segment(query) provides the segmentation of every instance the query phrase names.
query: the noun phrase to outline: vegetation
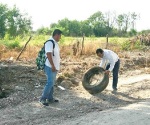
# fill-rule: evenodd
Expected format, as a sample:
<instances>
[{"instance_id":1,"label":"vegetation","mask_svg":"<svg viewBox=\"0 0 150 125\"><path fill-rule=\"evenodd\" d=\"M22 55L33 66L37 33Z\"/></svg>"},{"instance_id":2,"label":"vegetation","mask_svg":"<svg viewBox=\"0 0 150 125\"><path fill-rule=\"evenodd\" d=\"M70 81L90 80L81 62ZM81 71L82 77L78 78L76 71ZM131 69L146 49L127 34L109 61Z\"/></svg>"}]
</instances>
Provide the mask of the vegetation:
<instances>
[{"instance_id":1,"label":"vegetation","mask_svg":"<svg viewBox=\"0 0 150 125\"><path fill-rule=\"evenodd\" d=\"M70 20L66 18L60 20L56 23L50 24L50 27L41 27L36 31L32 31L32 25L31 18L26 14L21 13L19 9L15 6L9 9L7 5L0 4L0 58L5 57L3 53L7 53L6 57L15 56L19 53L15 51L20 50L29 38L29 36L33 36L27 47L27 55L30 57L35 58L37 53L43 44L50 36L52 32L55 28L59 28L63 31L63 35L60 44L62 50L66 52L68 55L72 53L72 45L82 41L83 34L85 37L85 54L90 54L95 53L95 49L98 47L105 48L106 46L106 36L108 33L109 39L109 47L107 48L114 50L114 51L140 49L142 48L139 39L133 42L133 40L129 41L129 37L137 35L138 33L135 28L135 23L138 19L138 16L135 12L131 13L116 15L116 13L109 12L104 14L99 11L91 15L88 19L81 21L74 20ZM146 34L150 33L150 30L145 30L140 33ZM147 40L149 36L144 35L140 38Z\"/></svg>"},{"instance_id":2,"label":"vegetation","mask_svg":"<svg viewBox=\"0 0 150 125\"><path fill-rule=\"evenodd\" d=\"M31 29L31 22L30 18L28 18L27 14L23 14L19 12L21 11L15 6L12 8L8 8L8 6L6 5L0 4L0 38L3 38L9 35L9 38L13 38L12 39L19 35L22 36L26 35L27 34L31 31L32 27Z\"/></svg>"},{"instance_id":3,"label":"vegetation","mask_svg":"<svg viewBox=\"0 0 150 125\"><path fill-rule=\"evenodd\" d=\"M25 44L29 37L22 38L20 37L16 37L15 39L11 40L8 39L0 40L0 46L5 46L5 48L11 49L22 48ZM128 50L132 49L130 47L130 42L128 38L120 37L111 37L110 36L108 45L112 46L116 46L117 47L121 50ZM86 47L88 44L90 48L94 47L95 46L105 48L106 44L106 37L95 37L91 36L93 37L85 37L84 42ZM60 42L59 41L60 46L72 46L72 45L77 43L78 41L81 45L82 41L83 38L81 37L66 37L62 36L62 38ZM29 43L29 46L33 47L34 46L40 47L44 45L42 44L50 37L47 35L36 35L35 37L34 35ZM137 42L135 46L140 46L140 42ZM135 48L138 49L138 47Z\"/></svg>"},{"instance_id":4,"label":"vegetation","mask_svg":"<svg viewBox=\"0 0 150 125\"><path fill-rule=\"evenodd\" d=\"M49 28L45 27L47 28L42 27L37 30L37 33L40 34L48 34L52 32L52 29L57 28L63 29L62 30L65 36L73 36L77 37L78 36L82 36L84 33L85 35L86 36L91 36L93 35L97 37L105 37L108 33L110 37L111 36L118 36L120 37L133 36L137 34L137 32L134 26L135 23L138 18L138 15L133 12L134 13L121 14L117 16L115 15L117 14L109 12L104 14L102 12L98 11L92 15L86 20L82 21L72 20L70 20L66 18L58 21L58 23L55 23L51 24Z\"/></svg>"},{"instance_id":5,"label":"vegetation","mask_svg":"<svg viewBox=\"0 0 150 125\"><path fill-rule=\"evenodd\" d=\"M139 15L134 12L125 13L117 15L115 12L111 12L103 13L99 11L91 15L88 19L80 21L76 20L70 20L66 18L60 20L56 23L52 23L49 27L42 27L38 29L36 30L38 31L32 31L32 25L31 18L30 16L29 18L27 13L21 13L19 9L15 6L12 8L8 8L8 6L0 3L0 39L4 39L4 38L9 36L9 39L12 39L18 36L23 37L32 33L32 34L45 35L50 35L55 28L59 28L63 31L63 35L66 36L79 37L83 35L83 34L88 37L94 36L97 37L104 37L108 34L111 37L125 37L134 36L139 33L136 31L135 24L138 19L139 19ZM140 32L142 33L149 33L149 30L145 31Z\"/></svg>"}]
</instances>

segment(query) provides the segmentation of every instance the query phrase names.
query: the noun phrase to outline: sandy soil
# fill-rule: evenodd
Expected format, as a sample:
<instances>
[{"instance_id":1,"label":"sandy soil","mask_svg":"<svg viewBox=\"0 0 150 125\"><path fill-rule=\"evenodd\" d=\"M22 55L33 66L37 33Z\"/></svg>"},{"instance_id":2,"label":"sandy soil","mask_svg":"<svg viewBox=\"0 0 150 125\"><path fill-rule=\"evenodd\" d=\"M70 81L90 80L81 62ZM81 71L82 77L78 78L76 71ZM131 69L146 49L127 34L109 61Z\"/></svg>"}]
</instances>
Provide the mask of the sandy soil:
<instances>
[{"instance_id":1,"label":"sandy soil","mask_svg":"<svg viewBox=\"0 0 150 125\"><path fill-rule=\"evenodd\" d=\"M99 112L100 111L95 111L79 118L72 119L67 121L65 121L60 125L113 125L111 124L120 125L149 125L150 121L149 112L150 114L150 100L146 100L145 102L140 102L128 105L124 107L116 108L103 111Z\"/></svg>"}]
</instances>

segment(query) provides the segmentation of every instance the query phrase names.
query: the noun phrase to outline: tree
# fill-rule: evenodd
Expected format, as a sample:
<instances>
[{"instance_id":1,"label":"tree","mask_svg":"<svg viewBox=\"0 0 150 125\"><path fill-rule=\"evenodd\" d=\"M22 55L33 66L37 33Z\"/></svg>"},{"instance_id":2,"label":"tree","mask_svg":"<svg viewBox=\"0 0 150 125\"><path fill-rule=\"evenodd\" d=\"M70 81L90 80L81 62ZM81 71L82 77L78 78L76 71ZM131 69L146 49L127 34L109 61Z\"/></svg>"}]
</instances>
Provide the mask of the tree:
<instances>
[{"instance_id":1,"label":"tree","mask_svg":"<svg viewBox=\"0 0 150 125\"><path fill-rule=\"evenodd\" d=\"M87 20L82 21L80 23L81 27L80 31L82 36L83 32L85 35L85 36L89 36L93 35L93 31L91 26L89 25L89 21Z\"/></svg>"},{"instance_id":2,"label":"tree","mask_svg":"<svg viewBox=\"0 0 150 125\"><path fill-rule=\"evenodd\" d=\"M130 19L130 13L126 14L123 14L124 18L124 23L123 32L126 33L127 33L128 27L129 29Z\"/></svg>"},{"instance_id":3,"label":"tree","mask_svg":"<svg viewBox=\"0 0 150 125\"><path fill-rule=\"evenodd\" d=\"M129 13L127 14L122 14L118 15L117 19L118 31L119 29L118 33L119 31L119 36L127 35L126 34L129 27L130 21L130 14Z\"/></svg>"},{"instance_id":4,"label":"tree","mask_svg":"<svg viewBox=\"0 0 150 125\"><path fill-rule=\"evenodd\" d=\"M29 33L31 30L32 29L31 24L31 19L27 17L27 14L21 14L18 8L14 5L12 9L7 7L7 5L0 4L0 37L3 38L4 38L4 37L7 32L10 36L15 37L19 35L23 35Z\"/></svg>"},{"instance_id":5,"label":"tree","mask_svg":"<svg viewBox=\"0 0 150 125\"><path fill-rule=\"evenodd\" d=\"M106 33L110 35L108 36L112 36L114 33L113 32L114 30L113 29L115 28L116 24L116 13L114 12L107 11L109 12L106 12L104 16L106 23Z\"/></svg>"},{"instance_id":6,"label":"tree","mask_svg":"<svg viewBox=\"0 0 150 125\"><path fill-rule=\"evenodd\" d=\"M117 20L118 28L121 36L122 35L124 34L125 36L129 30L130 29L131 29L129 33L130 34L136 34L135 26L135 22L138 18L136 13L135 15L135 12L131 13L123 14L118 15Z\"/></svg>"},{"instance_id":7,"label":"tree","mask_svg":"<svg viewBox=\"0 0 150 125\"><path fill-rule=\"evenodd\" d=\"M17 7L15 5L13 8L9 10L7 18L8 18L7 25L7 31L11 36L15 37L19 35L23 35L28 33L30 32L32 28L31 27L31 21L27 16L27 14L21 14L19 10L20 9L15 8Z\"/></svg>"},{"instance_id":8,"label":"tree","mask_svg":"<svg viewBox=\"0 0 150 125\"><path fill-rule=\"evenodd\" d=\"M120 15L119 14L117 18L116 22L117 20L118 30L121 31L122 31L123 27L124 18L122 14L121 14Z\"/></svg>"},{"instance_id":9,"label":"tree","mask_svg":"<svg viewBox=\"0 0 150 125\"><path fill-rule=\"evenodd\" d=\"M131 28L131 29L134 27L137 17L135 13L125 13L118 15L117 16L115 12L108 12L104 14L102 12L98 11L90 16L87 20L80 21L74 20L70 20L66 18L63 19L58 21L58 23L52 23L50 26L50 33L56 28L58 28L62 30L64 35L67 36L82 36L83 32L86 36L96 35L94 36L106 36L108 33L109 35L110 36L126 36L130 34L135 34L134 30L131 30L132 31L128 34L129 29ZM45 32L44 30L44 32L42 31L44 34ZM131 27L131 23L132 25L132 28Z\"/></svg>"},{"instance_id":10,"label":"tree","mask_svg":"<svg viewBox=\"0 0 150 125\"><path fill-rule=\"evenodd\" d=\"M135 22L138 18L138 15L134 12L132 13L131 14L131 21L132 29L135 29Z\"/></svg>"},{"instance_id":11,"label":"tree","mask_svg":"<svg viewBox=\"0 0 150 125\"><path fill-rule=\"evenodd\" d=\"M72 36L81 36L81 33L80 28L81 30L80 22L76 20L72 20L71 22L70 20L69 29L69 35Z\"/></svg>"},{"instance_id":12,"label":"tree","mask_svg":"<svg viewBox=\"0 0 150 125\"><path fill-rule=\"evenodd\" d=\"M107 32L106 28L107 26L104 16L102 13L102 12L99 11L95 13L88 18L90 26L91 26L96 37L97 36L106 36Z\"/></svg>"},{"instance_id":13,"label":"tree","mask_svg":"<svg viewBox=\"0 0 150 125\"><path fill-rule=\"evenodd\" d=\"M116 13L114 12L107 11L109 12L106 12L104 16L106 21L107 27L114 28L116 24L115 20L116 22Z\"/></svg>"},{"instance_id":14,"label":"tree","mask_svg":"<svg viewBox=\"0 0 150 125\"><path fill-rule=\"evenodd\" d=\"M6 30L7 30L6 28L6 24L5 26L6 23L7 15L7 6L2 4L0 4L0 38L4 38Z\"/></svg>"},{"instance_id":15,"label":"tree","mask_svg":"<svg viewBox=\"0 0 150 125\"><path fill-rule=\"evenodd\" d=\"M37 28L37 33L43 35L41 34L48 35L50 34L50 29L47 27L42 27L38 29Z\"/></svg>"},{"instance_id":16,"label":"tree","mask_svg":"<svg viewBox=\"0 0 150 125\"><path fill-rule=\"evenodd\" d=\"M128 32L129 36L133 36L137 35L137 31L133 29L132 29Z\"/></svg>"},{"instance_id":17,"label":"tree","mask_svg":"<svg viewBox=\"0 0 150 125\"><path fill-rule=\"evenodd\" d=\"M61 28L63 31L63 33L65 36L69 36L69 30L70 20L69 20L66 18L63 19L58 21L58 23L57 27L61 27ZM56 27L56 26L55 25L55 27Z\"/></svg>"}]
</instances>

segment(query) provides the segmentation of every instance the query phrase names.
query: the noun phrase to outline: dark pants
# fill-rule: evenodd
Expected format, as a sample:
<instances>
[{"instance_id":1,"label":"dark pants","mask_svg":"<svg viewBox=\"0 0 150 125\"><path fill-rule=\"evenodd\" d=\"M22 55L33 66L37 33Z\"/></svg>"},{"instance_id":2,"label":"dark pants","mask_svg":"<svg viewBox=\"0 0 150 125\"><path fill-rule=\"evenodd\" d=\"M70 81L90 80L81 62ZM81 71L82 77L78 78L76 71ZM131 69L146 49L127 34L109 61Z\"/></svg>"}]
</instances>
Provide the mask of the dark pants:
<instances>
[{"instance_id":1,"label":"dark pants","mask_svg":"<svg viewBox=\"0 0 150 125\"><path fill-rule=\"evenodd\" d=\"M120 60L118 60L115 64L114 68L112 72L113 72L113 82L112 87L113 89L117 88L118 78L119 69L120 65ZM110 67L110 64L108 64L106 68L107 71Z\"/></svg>"}]
</instances>

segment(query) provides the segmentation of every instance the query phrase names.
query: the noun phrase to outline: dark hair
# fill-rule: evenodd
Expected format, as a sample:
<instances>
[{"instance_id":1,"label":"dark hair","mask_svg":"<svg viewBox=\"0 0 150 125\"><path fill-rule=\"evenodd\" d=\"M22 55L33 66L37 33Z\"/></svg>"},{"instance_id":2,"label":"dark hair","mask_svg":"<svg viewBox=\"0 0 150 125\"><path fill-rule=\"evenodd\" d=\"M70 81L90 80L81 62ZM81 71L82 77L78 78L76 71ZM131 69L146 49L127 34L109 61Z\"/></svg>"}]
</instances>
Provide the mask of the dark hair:
<instances>
[{"instance_id":1,"label":"dark hair","mask_svg":"<svg viewBox=\"0 0 150 125\"><path fill-rule=\"evenodd\" d=\"M100 48L96 50L96 54L100 53L103 54L103 50Z\"/></svg>"},{"instance_id":2,"label":"dark hair","mask_svg":"<svg viewBox=\"0 0 150 125\"><path fill-rule=\"evenodd\" d=\"M62 34L62 31L58 29L56 29L53 31L53 35L54 37L57 33L58 35Z\"/></svg>"}]
</instances>

